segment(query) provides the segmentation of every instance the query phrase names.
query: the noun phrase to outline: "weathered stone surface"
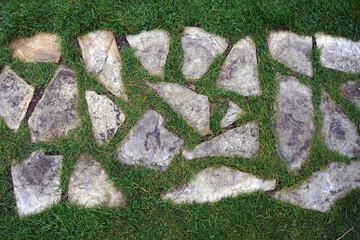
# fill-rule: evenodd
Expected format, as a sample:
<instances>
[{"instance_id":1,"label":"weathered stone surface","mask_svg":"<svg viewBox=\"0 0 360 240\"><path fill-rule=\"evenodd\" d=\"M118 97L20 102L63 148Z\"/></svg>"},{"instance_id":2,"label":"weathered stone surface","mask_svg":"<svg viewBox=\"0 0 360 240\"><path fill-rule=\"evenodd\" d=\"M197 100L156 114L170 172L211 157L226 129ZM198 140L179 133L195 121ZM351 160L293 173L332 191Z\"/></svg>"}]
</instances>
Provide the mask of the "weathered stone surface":
<instances>
[{"instance_id":1,"label":"weathered stone surface","mask_svg":"<svg viewBox=\"0 0 360 240\"><path fill-rule=\"evenodd\" d=\"M48 142L52 140L53 137L66 136L70 130L74 129L80 125L80 118L76 110L78 101L78 91L75 73L70 69L64 66L60 66L50 83L48 85L42 97L36 106L31 116L28 121L28 123L31 133L31 138L33 142L40 141L44 141Z\"/></svg>"},{"instance_id":2,"label":"weathered stone surface","mask_svg":"<svg viewBox=\"0 0 360 240\"><path fill-rule=\"evenodd\" d=\"M0 117L2 117L9 128L16 131L20 126L21 121L23 120L26 114L27 109L30 103L34 93L34 88L28 84L15 73L9 67L5 67L0 77Z\"/></svg>"},{"instance_id":3,"label":"weathered stone surface","mask_svg":"<svg viewBox=\"0 0 360 240\"><path fill-rule=\"evenodd\" d=\"M208 157L221 157L219 156L227 157L242 156L240 157L250 158L256 154L260 146L258 139L258 126L256 122L251 122L221 134L213 139L209 141L201 143L192 150L187 151L185 150L182 155L189 160L197 158Z\"/></svg>"},{"instance_id":4,"label":"weathered stone surface","mask_svg":"<svg viewBox=\"0 0 360 240\"><path fill-rule=\"evenodd\" d=\"M355 161L347 165L336 163L331 163L329 167L320 171L316 172L305 182L295 189L283 190L275 193L273 198L296 205L298 205L306 209L311 209L323 212L328 211L338 198L344 197L350 190L360 187L360 162Z\"/></svg>"},{"instance_id":5,"label":"weathered stone surface","mask_svg":"<svg viewBox=\"0 0 360 240\"><path fill-rule=\"evenodd\" d=\"M184 31L183 36L181 39L182 43L182 47L184 51L184 60L182 68L183 75L188 79L196 80L202 77L207 71L211 63L216 55L223 53L226 49L228 45L227 40L221 37L207 32L200 28L196 27L186 27Z\"/></svg>"},{"instance_id":6,"label":"weathered stone surface","mask_svg":"<svg viewBox=\"0 0 360 240\"><path fill-rule=\"evenodd\" d=\"M86 71L95 77L100 82L113 94L118 97L122 97L126 102L129 99L125 93L125 88L123 82L122 83L121 68L122 64L120 55L117 47L116 40L112 32L102 30L98 30L79 37L78 41L81 48L82 56L84 60L85 64Z\"/></svg>"},{"instance_id":7,"label":"weathered stone surface","mask_svg":"<svg viewBox=\"0 0 360 240\"><path fill-rule=\"evenodd\" d=\"M338 70L345 72L356 73L360 73L360 42L355 42L345 38L332 36L319 33L315 35L316 39L317 48L321 48L320 60L323 66L327 68Z\"/></svg>"},{"instance_id":8,"label":"weathered stone surface","mask_svg":"<svg viewBox=\"0 0 360 240\"><path fill-rule=\"evenodd\" d=\"M188 124L195 128L198 133L204 136L205 135L210 134L210 104L207 96L199 94L181 85L174 83L160 82L156 84L152 84L148 83L149 86L155 90L157 94L167 102L177 113L183 117Z\"/></svg>"},{"instance_id":9,"label":"weathered stone surface","mask_svg":"<svg viewBox=\"0 0 360 240\"><path fill-rule=\"evenodd\" d=\"M343 92L346 98L347 98L355 104L360 108L360 83L352 81L349 81L349 82L342 84L340 88Z\"/></svg>"},{"instance_id":10,"label":"weathered stone surface","mask_svg":"<svg viewBox=\"0 0 360 240\"><path fill-rule=\"evenodd\" d=\"M190 203L197 202L195 203L214 202L227 197L235 197L240 194L245 193L249 193L257 191L267 191L274 190L276 185L276 180L262 180L253 175L224 166L219 167L221 168L208 168L201 171L187 184L186 184L168 192L161 198L168 199L176 203Z\"/></svg>"},{"instance_id":11,"label":"weathered stone surface","mask_svg":"<svg viewBox=\"0 0 360 240\"><path fill-rule=\"evenodd\" d=\"M127 35L126 38L129 43L131 47L135 49L135 54L139 59L144 68L149 71L150 74L157 76L164 77L164 68L169 50L170 43L170 39L168 33L163 30L155 29L157 30L144 31L137 35Z\"/></svg>"},{"instance_id":12,"label":"weathered stone surface","mask_svg":"<svg viewBox=\"0 0 360 240\"><path fill-rule=\"evenodd\" d=\"M274 59L288 66L292 70L303 74L309 77L313 77L313 70L311 57L312 57L312 36L300 36L294 33L290 32L283 32L271 32L268 38L268 44L271 55Z\"/></svg>"},{"instance_id":13,"label":"weathered stone surface","mask_svg":"<svg viewBox=\"0 0 360 240\"><path fill-rule=\"evenodd\" d=\"M175 154L177 154L183 144L183 140L182 140L169 131L164 126L164 119L160 114L153 110L148 110L129 133L126 139L122 143L117 152L118 157L121 162L132 165L137 164L160 170L165 171L170 164Z\"/></svg>"},{"instance_id":14,"label":"weathered stone surface","mask_svg":"<svg viewBox=\"0 0 360 240\"><path fill-rule=\"evenodd\" d=\"M336 104L324 90L322 96L322 101L320 107L321 110L324 115L322 131L323 138L325 143L329 149L336 151L340 154L345 155L349 157L354 157L360 154L360 137L357 132L357 128L345 114Z\"/></svg>"},{"instance_id":15,"label":"weathered stone surface","mask_svg":"<svg viewBox=\"0 0 360 240\"><path fill-rule=\"evenodd\" d=\"M240 118L241 115L245 114L245 111L241 109L238 105L231 101L229 103L229 108L226 113L224 117L222 119L220 124L221 128L223 128L227 127L233 123Z\"/></svg>"},{"instance_id":16,"label":"weathered stone surface","mask_svg":"<svg viewBox=\"0 0 360 240\"><path fill-rule=\"evenodd\" d=\"M17 209L20 216L24 216L40 212L50 206L59 202L61 198L61 190L59 189L60 181L60 174L63 156L47 156L40 150L39 150L32 153L29 158L23 160L22 164L14 164L11 168L11 174L12 176Z\"/></svg>"},{"instance_id":17,"label":"weathered stone surface","mask_svg":"<svg viewBox=\"0 0 360 240\"><path fill-rule=\"evenodd\" d=\"M292 77L278 76L279 86L279 91L277 96L277 100L275 105L276 111L275 129L277 140L277 147L279 156L286 161L289 170L294 170L299 169L308 157L312 139L314 135L315 128L313 120L313 116L314 110L312 102L312 91L309 87L299 82L296 78Z\"/></svg>"},{"instance_id":18,"label":"weathered stone surface","mask_svg":"<svg viewBox=\"0 0 360 240\"><path fill-rule=\"evenodd\" d=\"M59 36L55 34L43 33L38 33L33 36L28 38L20 38L11 43L10 47L14 49L13 54L12 52L13 57L17 57L26 62L53 62L58 63L60 59L61 55L61 49Z\"/></svg>"},{"instance_id":19,"label":"weathered stone surface","mask_svg":"<svg viewBox=\"0 0 360 240\"><path fill-rule=\"evenodd\" d=\"M118 106L111 101L108 97L96 94L94 91L86 91L85 95L88 106L89 113L91 118L93 133L94 137L99 145L101 145L104 143L108 143L115 134L118 128L122 125L125 120L125 114L120 110Z\"/></svg>"},{"instance_id":20,"label":"weathered stone surface","mask_svg":"<svg viewBox=\"0 0 360 240\"><path fill-rule=\"evenodd\" d=\"M256 47L254 43L250 37L246 37L235 44L231 50L220 72L217 82L217 86L224 89L234 91L239 94L246 96L261 95L261 90L258 75L256 53Z\"/></svg>"}]
</instances>

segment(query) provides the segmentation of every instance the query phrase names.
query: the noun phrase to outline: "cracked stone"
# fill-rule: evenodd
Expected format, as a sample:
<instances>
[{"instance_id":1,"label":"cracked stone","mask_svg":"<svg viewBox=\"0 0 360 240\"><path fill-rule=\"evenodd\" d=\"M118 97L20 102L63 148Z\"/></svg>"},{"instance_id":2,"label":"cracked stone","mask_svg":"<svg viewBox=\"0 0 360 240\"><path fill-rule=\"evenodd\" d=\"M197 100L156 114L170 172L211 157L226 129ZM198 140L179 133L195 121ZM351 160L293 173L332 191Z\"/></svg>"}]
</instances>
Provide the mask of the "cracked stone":
<instances>
[{"instance_id":1,"label":"cracked stone","mask_svg":"<svg viewBox=\"0 0 360 240\"><path fill-rule=\"evenodd\" d=\"M229 126L241 117L241 115L245 114L245 111L243 110L236 104L232 101L230 101L229 104L229 108L226 113L224 117L222 119L220 124L221 128L224 128Z\"/></svg>"},{"instance_id":2,"label":"cracked stone","mask_svg":"<svg viewBox=\"0 0 360 240\"><path fill-rule=\"evenodd\" d=\"M342 84L340 88L343 92L346 98L353 102L359 109L360 107L360 83L355 82L353 81L349 81L349 82Z\"/></svg>"}]
</instances>

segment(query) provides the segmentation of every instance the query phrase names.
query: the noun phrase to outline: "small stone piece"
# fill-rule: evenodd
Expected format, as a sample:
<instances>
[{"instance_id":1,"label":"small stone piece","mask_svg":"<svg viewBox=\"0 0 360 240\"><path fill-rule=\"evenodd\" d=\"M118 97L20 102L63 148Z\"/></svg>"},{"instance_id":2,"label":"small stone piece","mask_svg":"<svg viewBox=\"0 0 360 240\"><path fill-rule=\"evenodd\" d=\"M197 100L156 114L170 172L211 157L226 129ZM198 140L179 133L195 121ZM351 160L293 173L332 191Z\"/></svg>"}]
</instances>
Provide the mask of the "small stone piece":
<instances>
[{"instance_id":1,"label":"small stone piece","mask_svg":"<svg viewBox=\"0 0 360 240\"><path fill-rule=\"evenodd\" d=\"M227 127L233 123L238 119L239 119L241 115L245 114L245 111L241 109L238 105L231 101L229 103L229 108L224 116L221 121L221 128L223 128Z\"/></svg>"},{"instance_id":2,"label":"small stone piece","mask_svg":"<svg viewBox=\"0 0 360 240\"><path fill-rule=\"evenodd\" d=\"M309 77L313 77L313 70L311 57L312 55L312 36L301 36L291 32L283 32L271 32L268 38L268 44L272 58L282 63L287 65L293 71L301 73Z\"/></svg>"},{"instance_id":3,"label":"small stone piece","mask_svg":"<svg viewBox=\"0 0 360 240\"><path fill-rule=\"evenodd\" d=\"M163 171L167 169L171 162L175 154L177 154L183 144L183 140L179 138L169 131L164 126L164 119L160 114L153 110L148 110L143 116L136 125L130 132L117 151L118 158L122 162L133 165L138 164Z\"/></svg>"},{"instance_id":4,"label":"small stone piece","mask_svg":"<svg viewBox=\"0 0 360 240\"><path fill-rule=\"evenodd\" d=\"M221 168L208 168L201 171L189 183L170 191L161 197L164 199L168 199L178 204L183 203L195 203L215 202L227 197L235 197L240 194L258 191L267 191L274 190L276 185L276 180L262 180L251 174L247 173L224 166L219 167Z\"/></svg>"},{"instance_id":5,"label":"small stone piece","mask_svg":"<svg viewBox=\"0 0 360 240\"><path fill-rule=\"evenodd\" d=\"M19 129L21 121L23 120L26 114L29 105L33 96L34 90L32 86L28 84L15 73L8 67L5 67L3 72L0 76L0 115L4 120L7 126L12 130L16 131Z\"/></svg>"},{"instance_id":6,"label":"small stone piece","mask_svg":"<svg viewBox=\"0 0 360 240\"><path fill-rule=\"evenodd\" d=\"M184 60L182 68L183 75L188 79L196 80L201 78L207 71L209 67L216 55L221 54L225 51L228 45L227 40L219 36L206 32L202 29L197 27L186 27L184 31L183 37L181 39L182 43L182 47L184 51Z\"/></svg>"},{"instance_id":7,"label":"small stone piece","mask_svg":"<svg viewBox=\"0 0 360 240\"><path fill-rule=\"evenodd\" d=\"M22 164L16 164L11 167L11 174L12 176L17 209L20 216L24 216L40 212L54 204L58 203L61 199L61 190L59 189L60 181L60 172L63 156L46 156L41 149L32 153L29 158L23 160Z\"/></svg>"},{"instance_id":8,"label":"small stone piece","mask_svg":"<svg viewBox=\"0 0 360 240\"><path fill-rule=\"evenodd\" d=\"M229 54L221 70L217 81L217 85L219 88L223 88L227 90L230 90L242 95L247 96L262 95L258 75L256 53L256 47L254 43L250 37L246 37L235 44Z\"/></svg>"},{"instance_id":9,"label":"small stone piece","mask_svg":"<svg viewBox=\"0 0 360 240\"><path fill-rule=\"evenodd\" d=\"M360 107L360 83L354 82L355 81L350 81L342 85L340 89L344 92L345 97L351 101L355 104L356 104L359 109Z\"/></svg>"},{"instance_id":10,"label":"small stone piece","mask_svg":"<svg viewBox=\"0 0 360 240\"><path fill-rule=\"evenodd\" d=\"M122 64L120 55L117 47L116 40L112 32L102 30L98 30L79 37L78 40L81 49L83 60L84 58L86 71L96 78L100 82L113 94L118 97L122 98L126 101L128 101L128 97L125 93L125 88L123 82L122 83L121 68Z\"/></svg>"},{"instance_id":11,"label":"small stone piece","mask_svg":"<svg viewBox=\"0 0 360 240\"><path fill-rule=\"evenodd\" d=\"M197 158L208 157L233 157L238 156L248 158L250 158L256 154L260 146L258 139L258 132L259 132L257 123L254 121L223 133L211 140L200 144L194 148L194 150L187 151L185 150L182 155L189 160Z\"/></svg>"},{"instance_id":12,"label":"small stone piece","mask_svg":"<svg viewBox=\"0 0 360 240\"><path fill-rule=\"evenodd\" d=\"M52 138L67 135L69 131L74 129L80 125L80 118L76 110L78 101L78 91L75 73L70 69L64 66L60 66L50 83L48 85L42 97L36 106L31 116L28 121L28 123L31 133L31 138L33 142L40 141L50 142Z\"/></svg>"}]
</instances>

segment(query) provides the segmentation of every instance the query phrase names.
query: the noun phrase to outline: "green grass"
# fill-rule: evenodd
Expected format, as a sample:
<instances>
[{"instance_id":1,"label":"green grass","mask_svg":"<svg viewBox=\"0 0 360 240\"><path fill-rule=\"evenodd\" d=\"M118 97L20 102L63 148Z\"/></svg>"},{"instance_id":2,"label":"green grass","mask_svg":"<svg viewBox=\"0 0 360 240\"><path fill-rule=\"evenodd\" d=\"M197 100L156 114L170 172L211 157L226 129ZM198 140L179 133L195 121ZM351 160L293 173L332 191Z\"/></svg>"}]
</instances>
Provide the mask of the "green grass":
<instances>
[{"instance_id":1,"label":"green grass","mask_svg":"<svg viewBox=\"0 0 360 240\"><path fill-rule=\"evenodd\" d=\"M283 65L271 59L266 44L266 37L270 30L290 30L300 34L313 35L318 32L347 37L356 41L360 41L360 2L356 0L295 0L291 1L273 0L232 0L224 1L208 0L176 1L64 0L27 1L13 0L0 0L0 70L7 64L22 78L41 92L49 82L57 68L56 64L27 64L11 58L9 45L17 37L28 36L41 31L60 34L62 42L62 62L76 70L80 94L79 112L82 118L82 125L65 138L57 139L50 143L31 143L27 122L23 121L17 133L10 131L0 119L0 239L120 239L124 238L137 239L336 239L348 230L354 228L342 239L360 239L360 189L355 190L342 199L327 213L311 211L276 201L267 193L258 193L226 199L212 204L173 205L160 199L160 194L189 180L197 172L207 167L225 165L268 179L275 177L278 181L278 189L290 188L298 185L315 171L327 167L331 161L348 163L352 160L327 149L321 138L322 115L319 110L322 88L327 91L360 130L360 110L342 96L338 89L341 84L350 80L360 81L360 74L349 74L323 68L319 62L319 49L313 53L315 73L313 80L292 72ZM220 68L226 57L222 56L217 57L204 77L194 84L197 92L207 95L212 103L211 128L213 135L203 138L180 117L146 85L145 81L155 82L161 80L149 75L139 62L131 48L123 47L120 51L123 61L123 78L130 101L127 103L115 97L86 72L76 40L78 36L97 29L111 30L121 39L127 34L136 34L143 30L158 28L166 29L171 35L170 52L166 66L165 81L188 85L181 73L182 51L180 41L182 30L189 25L202 27L207 31L226 37L232 46L240 39L248 35L256 42L258 65L263 95L258 97L245 97L216 88L215 84ZM234 101L248 113L237 121L237 126L255 119L259 123L261 148L258 155L250 160L243 158L205 158L189 161L178 155L165 173L141 167L122 164L116 159L115 152L120 143L146 110L151 108L161 113L166 119L166 127L185 141L184 148L191 148L204 140L217 136L221 131L219 124L227 109L229 100ZM316 132L308 161L298 173L288 172L284 162L277 155L273 123L275 112L274 106L278 85L275 77L277 73L295 76L312 88L315 113ZM10 174L11 159L19 161L40 148L49 154L60 154L64 156L62 177L63 202L39 214L24 218L17 216ZM86 209L72 205L66 199L68 180L81 153L87 153L103 164L117 188L122 189L128 198L127 207L115 209L102 208ZM94 90L98 93L106 95L117 103L126 115L126 122L107 146L98 147L93 139L90 120L84 95L85 90Z\"/></svg>"}]
</instances>

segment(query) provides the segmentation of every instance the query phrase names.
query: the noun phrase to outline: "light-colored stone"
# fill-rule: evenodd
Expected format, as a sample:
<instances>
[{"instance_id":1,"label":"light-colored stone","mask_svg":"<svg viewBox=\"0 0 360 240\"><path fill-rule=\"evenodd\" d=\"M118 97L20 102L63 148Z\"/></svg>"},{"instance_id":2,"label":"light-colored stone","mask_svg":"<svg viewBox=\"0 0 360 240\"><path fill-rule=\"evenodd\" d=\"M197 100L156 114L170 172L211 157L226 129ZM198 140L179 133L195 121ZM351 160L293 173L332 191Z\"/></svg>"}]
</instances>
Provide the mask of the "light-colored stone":
<instances>
[{"instance_id":1,"label":"light-colored stone","mask_svg":"<svg viewBox=\"0 0 360 240\"><path fill-rule=\"evenodd\" d=\"M230 101L229 104L229 108L226 113L224 117L222 119L220 124L221 128L223 128L227 127L233 123L240 118L241 115L245 114L245 111L243 110L236 104L232 101Z\"/></svg>"},{"instance_id":2,"label":"light-colored stone","mask_svg":"<svg viewBox=\"0 0 360 240\"><path fill-rule=\"evenodd\" d=\"M262 180L253 175L224 166L217 168L208 168L201 171L187 184L181 186L164 194L162 198L172 201L179 204L182 203L190 203L197 202L195 203L213 202L218 201L223 198L230 197L235 197L240 194L251 193L257 191L267 191L274 190L276 185L276 180Z\"/></svg>"},{"instance_id":3,"label":"light-colored stone","mask_svg":"<svg viewBox=\"0 0 360 240\"><path fill-rule=\"evenodd\" d=\"M122 79L121 68L122 64L120 55L117 47L116 40L112 32L102 30L98 30L79 37L78 40L81 50L83 59L84 59L86 71L96 78L100 82L113 94L118 97L122 97L126 102L129 99L125 93L125 88Z\"/></svg>"},{"instance_id":4,"label":"light-colored stone","mask_svg":"<svg viewBox=\"0 0 360 240\"><path fill-rule=\"evenodd\" d=\"M211 140L206 142L201 143L192 150L187 151L185 150L182 155L189 160L197 158L208 157L233 157L238 156L248 158L250 158L256 154L260 146L258 138L258 134L259 132L257 123L254 121L241 126L223 133Z\"/></svg>"},{"instance_id":5,"label":"light-colored stone","mask_svg":"<svg viewBox=\"0 0 360 240\"><path fill-rule=\"evenodd\" d=\"M11 172L13 183L17 209L20 216L24 216L40 212L54 204L58 203L61 199L61 190L59 189L60 181L60 174L63 156L46 156L41 149L32 153L29 158L23 160L22 164L14 164L11 168Z\"/></svg>"},{"instance_id":6,"label":"light-colored stone","mask_svg":"<svg viewBox=\"0 0 360 240\"><path fill-rule=\"evenodd\" d=\"M200 28L196 27L186 27L184 31L183 36L181 39L182 45L184 52L184 60L182 68L182 72L184 76L188 79L195 80L200 79L207 71L209 67L216 55L221 54L225 51L228 45L227 40L221 37L207 32Z\"/></svg>"},{"instance_id":7,"label":"light-colored stone","mask_svg":"<svg viewBox=\"0 0 360 240\"><path fill-rule=\"evenodd\" d=\"M179 151L183 144L183 140L179 138L169 131L164 126L164 119L160 114L153 110L148 110L138 122L135 127L131 130L126 138L118 149L117 154L120 161L132 165L139 164L154 169L165 171L170 164L173 158Z\"/></svg>"},{"instance_id":8,"label":"light-colored stone","mask_svg":"<svg viewBox=\"0 0 360 240\"><path fill-rule=\"evenodd\" d=\"M349 81L349 82L342 84L340 88L343 92L346 98L353 102L353 103L357 105L358 108L360 108L360 83L352 81Z\"/></svg>"},{"instance_id":9,"label":"light-colored stone","mask_svg":"<svg viewBox=\"0 0 360 240\"><path fill-rule=\"evenodd\" d=\"M268 38L268 44L271 55L274 59L286 65L293 71L301 73L309 77L313 77L312 56L312 36L301 36L291 32L280 31L282 32L271 32Z\"/></svg>"},{"instance_id":10,"label":"light-colored stone","mask_svg":"<svg viewBox=\"0 0 360 240\"><path fill-rule=\"evenodd\" d=\"M10 68L6 66L0 76L0 115L4 120L7 126L12 130L16 131L19 129L21 121L25 118L26 113L34 93L34 88L28 84L22 79L14 72Z\"/></svg>"},{"instance_id":11,"label":"light-colored stone","mask_svg":"<svg viewBox=\"0 0 360 240\"><path fill-rule=\"evenodd\" d=\"M347 165L336 163L331 163L329 167L320 171L316 172L305 182L298 187L293 189L279 191L274 194L274 198L282 201L301 206L303 208L324 212L329 211L331 207L335 204L336 200L345 196L350 190L360 187L360 161L354 161Z\"/></svg>"},{"instance_id":12,"label":"light-colored stone","mask_svg":"<svg viewBox=\"0 0 360 240\"><path fill-rule=\"evenodd\" d=\"M79 95L76 80L76 76L73 70L64 66L60 66L59 68L45 90L43 96L37 104L31 116L28 121L28 123L31 133L31 138L33 142L40 141L50 142L55 137L66 136L70 130L74 129L80 125L80 118L77 109L78 97Z\"/></svg>"},{"instance_id":13,"label":"light-colored stone","mask_svg":"<svg viewBox=\"0 0 360 240\"><path fill-rule=\"evenodd\" d=\"M217 85L219 88L223 88L227 90L230 90L242 95L247 96L261 95L262 93L258 76L256 53L256 47L254 43L250 37L246 37L235 44L231 50L221 70L217 81Z\"/></svg>"}]
</instances>

